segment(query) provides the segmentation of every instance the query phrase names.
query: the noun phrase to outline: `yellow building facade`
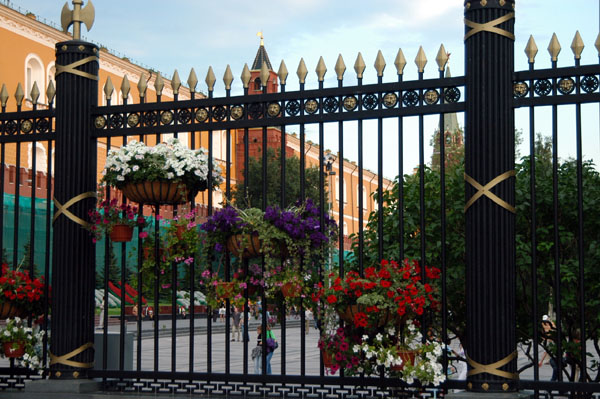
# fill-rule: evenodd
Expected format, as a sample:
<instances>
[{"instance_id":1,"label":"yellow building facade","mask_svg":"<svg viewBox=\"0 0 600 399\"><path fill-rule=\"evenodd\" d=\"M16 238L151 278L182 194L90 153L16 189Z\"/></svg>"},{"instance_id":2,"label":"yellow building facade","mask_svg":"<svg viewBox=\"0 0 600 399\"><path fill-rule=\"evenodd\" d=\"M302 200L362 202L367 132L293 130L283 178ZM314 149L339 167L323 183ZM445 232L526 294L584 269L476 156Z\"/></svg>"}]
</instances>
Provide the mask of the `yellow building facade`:
<instances>
[{"instance_id":1,"label":"yellow building facade","mask_svg":"<svg viewBox=\"0 0 600 399\"><path fill-rule=\"evenodd\" d=\"M14 96L20 83L25 96L21 110L28 110L34 107L31 95L34 84L38 87L40 94L35 107L42 110L49 106L46 94L49 85L54 85L55 67L55 45L59 42L71 40L71 36L38 20L34 14L25 15L0 3L0 85L4 85L10 96L5 112L17 111L17 104ZM346 236L359 232L359 216L361 211L358 207L359 197L363 198L363 227L367 222L369 213L377 209L377 204L372 195L377 188L377 175L368 170L363 170L363 192L358 193L358 165L346 160L342 171L340 167L340 160L333 156L331 173L326 176L333 217L339 222L343 213L343 231ZM99 74L98 105L108 104L140 103L138 84L141 78L148 82L143 102L157 102L156 73L110 53L101 46L99 58ZM31 181L31 173L35 170L37 183L47 179L46 173L53 162L53 151L46 142L39 142L34 150L31 143L22 143L19 152L14 144L4 145L5 168L11 168L13 176L18 167L23 182ZM236 143L238 136L236 131L213 131L213 155L225 171L227 133L231 135L231 184L235 185L242 172L236 166L243 154L235 154L240 150ZM108 146L114 148L123 145L120 137L109 140L98 139L98 180L105 162ZM208 148L208 132L179 133L180 139L189 146ZM319 166L319 149L316 144L306 143L305 150L307 166ZM287 153L300 154L300 140L293 134L286 134ZM164 85L160 101L173 101L174 95L170 80L163 77ZM189 88L180 86L177 100L205 97L202 93L192 93ZM213 206L222 206L224 185L213 192ZM125 100L120 89L125 76L130 84L129 95ZM208 192L198 194L196 201L200 205L208 203ZM151 145L155 143L155 135L149 135L144 138L133 137L128 140L142 139ZM106 96L104 88L109 80L115 88L110 97ZM262 43L256 56L259 61L268 56ZM343 180L344 191L343 195L344 201L340 204L339 179ZM6 186L15 176L5 182L5 192L15 194L15 189ZM384 178L384 191L390 187L393 182ZM270 70L274 77L272 90L277 90L276 74ZM253 80L250 87L259 87L260 83ZM253 79L257 79L258 73L253 67ZM35 162L33 166L33 151L36 151Z\"/></svg>"}]
</instances>

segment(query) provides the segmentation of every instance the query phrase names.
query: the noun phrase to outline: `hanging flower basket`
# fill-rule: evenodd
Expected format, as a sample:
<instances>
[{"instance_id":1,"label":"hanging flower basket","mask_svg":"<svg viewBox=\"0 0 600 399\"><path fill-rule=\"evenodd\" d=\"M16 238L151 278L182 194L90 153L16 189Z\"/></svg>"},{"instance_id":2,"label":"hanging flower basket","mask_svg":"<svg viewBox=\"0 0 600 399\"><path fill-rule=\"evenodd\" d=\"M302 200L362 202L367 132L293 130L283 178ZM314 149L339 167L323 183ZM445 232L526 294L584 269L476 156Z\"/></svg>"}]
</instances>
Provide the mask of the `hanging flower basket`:
<instances>
[{"instance_id":1,"label":"hanging flower basket","mask_svg":"<svg viewBox=\"0 0 600 399\"><path fill-rule=\"evenodd\" d=\"M122 225L114 225L109 235L111 241L116 242L128 242L132 240L133 234L133 227L126 225Z\"/></svg>"},{"instance_id":2,"label":"hanging flower basket","mask_svg":"<svg viewBox=\"0 0 600 399\"><path fill-rule=\"evenodd\" d=\"M217 295L218 298L223 299L230 299L234 297L235 293L235 287L234 282L218 282L216 287L215 287Z\"/></svg>"},{"instance_id":3,"label":"hanging flower basket","mask_svg":"<svg viewBox=\"0 0 600 399\"><path fill-rule=\"evenodd\" d=\"M324 367L328 368L332 368L334 366L333 359L332 355L328 352L324 350L321 350L323 361Z\"/></svg>"},{"instance_id":4,"label":"hanging flower basket","mask_svg":"<svg viewBox=\"0 0 600 399\"><path fill-rule=\"evenodd\" d=\"M185 186L182 188L180 183L165 181L151 181L139 183L130 183L125 185L122 190L125 195L129 200L137 202L141 204L168 204L173 205L183 203L195 197L196 192L189 192Z\"/></svg>"},{"instance_id":5,"label":"hanging flower basket","mask_svg":"<svg viewBox=\"0 0 600 399\"><path fill-rule=\"evenodd\" d=\"M259 236L251 235L236 234L228 238L227 243L227 248L230 252L236 256L240 256L243 258L249 258L256 257L260 256L261 243L258 237Z\"/></svg>"},{"instance_id":6,"label":"hanging flower basket","mask_svg":"<svg viewBox=\"0 0 600 399\"><path fill-rule=\"evenodd\" d=\"M281 286L281 290L284 297L293 298L299 297L301 295L302 291L302 287L300 283L294 282L286 282Z\"/></svg>"},{"instance_id":7,"label":"hanging flower basket","mask_svg":"<svg viewBox=\"0 0 600 399\"><path fill-rule=\"evenodd\" d=\"M22 357L25 353L25 343L23 342L4 342L3 346L5 357L10 358L17 358Z\"/></svg>"},{"instance_id":8,"label":"hanging flower basket","mask_svg":"<svg viewBox=\"0 0 600 399\"><path fill-rule=\"evenodd\" d=\"M415 350L399 350L398 355L399 353L399 356L402 360L402 364L398 365L395 365L391 366L391 370L396 371L401 371L403 370L405 365L408 364L414 365L417 353L417 351Z\"/></svg>"},{"instance_id":9,"label":"hanging flower basket","mask_svg":"<svg viewBox=\"0 0 600 399\"><path fill-rule=\"evenodd\" d=\"M184 239L183 238L183 236L186 230L186 226L180 225L178 225L176 231L176 237L180 240Z\"/></svg>"},{"instance_id":10,"label":"hanging flower basket","mask_svg":"<svg viewBox=\"0 0 600 399\"><path fill-rule=\"evenodd\" d=\"M19 307L15 305L13 301L9 301L1 303L0 304L0 319L3 320L8 319L6 318L22 317L24 314L23 310Z\"/></svg>"},{"instance_id":11,"label":"hanging flower basket","mask_svg":"<svg viewBox=\"0 0 600 399\"><path fill-rule=\"evenodd\" d=\"M155 252L154 248L150 247L143 247L143 255L144 259L154 258ZM163 259L164 250L163 248L159 248L159 258L162 259Z\"/></svg>"}]
</instances>

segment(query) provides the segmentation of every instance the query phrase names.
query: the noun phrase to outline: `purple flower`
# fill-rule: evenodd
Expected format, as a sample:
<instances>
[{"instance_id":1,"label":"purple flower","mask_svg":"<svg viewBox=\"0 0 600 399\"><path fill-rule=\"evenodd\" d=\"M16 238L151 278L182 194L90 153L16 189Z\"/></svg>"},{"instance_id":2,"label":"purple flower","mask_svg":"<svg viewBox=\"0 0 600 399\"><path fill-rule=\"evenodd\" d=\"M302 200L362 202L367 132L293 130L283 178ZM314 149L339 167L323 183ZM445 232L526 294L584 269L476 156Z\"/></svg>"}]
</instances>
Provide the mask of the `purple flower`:
<instances>
[{"instance_id":1,"label":"purple flower","mask_svg":"<svg viewBox=\"0 0 600 399\"><path fill-rule=\"evenodd\" d=\"M222 252L224 248L222 244L220 243L216 243L214 249L218 252Z\"/></svg>"}]
</instances>

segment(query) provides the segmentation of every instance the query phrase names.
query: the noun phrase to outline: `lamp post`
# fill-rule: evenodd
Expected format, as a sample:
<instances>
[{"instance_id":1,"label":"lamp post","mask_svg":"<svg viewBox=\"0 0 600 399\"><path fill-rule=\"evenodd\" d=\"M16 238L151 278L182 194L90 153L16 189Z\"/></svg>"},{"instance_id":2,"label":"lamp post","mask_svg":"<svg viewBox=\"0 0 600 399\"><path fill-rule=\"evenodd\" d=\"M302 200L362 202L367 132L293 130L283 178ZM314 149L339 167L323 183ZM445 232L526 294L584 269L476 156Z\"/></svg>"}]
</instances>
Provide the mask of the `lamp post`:
<instances>
[{"instance_id":1,"label":"lamp post","mask_svg":"<svg viewBox=\"0 0 600 399\"><path fill-rule=\"evenodd\" d=\"M336 161L337 157L331 153L327 153L324 158L325 168L324 175L329 178L329 185L330 189L329 196L329 208L328 212L329 212L330 219L333 219L333 177L336 173L333 169L333 163ZM329 257L329 269L331 269L333 261L333 254L330 250ZM342 227L343 229L343 223Z\"/></svg>"}]
</instances>

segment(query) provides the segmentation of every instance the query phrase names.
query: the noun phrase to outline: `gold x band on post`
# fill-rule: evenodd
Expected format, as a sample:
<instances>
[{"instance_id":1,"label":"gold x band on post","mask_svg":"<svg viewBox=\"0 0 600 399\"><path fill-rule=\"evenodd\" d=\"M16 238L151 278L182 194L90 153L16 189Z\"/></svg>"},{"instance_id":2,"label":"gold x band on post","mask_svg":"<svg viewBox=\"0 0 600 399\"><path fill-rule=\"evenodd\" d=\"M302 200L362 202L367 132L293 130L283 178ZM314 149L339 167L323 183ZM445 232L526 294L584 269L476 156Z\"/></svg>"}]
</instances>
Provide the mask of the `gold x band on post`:
<instances>
[{"instance_id":1,"label":"gold x band on post","mask_svg":"<svg viewBox=\"0 0 600 399\"><path fill-rule=\"evenodd\" d=\"M468 373L468 376L471 376L483 373L486 373L513 380L518 380L519 377L517 373L512 373L505 371L499 369L514 359L518 355L516 350L506 357L492 364L484 365L475 361L468 356L466 356L468 363L472 368Z\"/></svg>"},{"instance_id":2,"label":"gold x band on post","mask_svg":"<svg viewBox=\"0 0 600 399\"><path fill-rule=\"evenodd\" d=\"M516 213L516 208L500 198L490 191L492 188L501 182L517 174L513 169L512 171L508 171L498 176L483 186L474 179L465 173L464 175L465 181L478 190L469 200L464 207L464 212L466 212L470 206L482 196L486 196L498 205L513 213Z\"/></svg>"},{"instance_id":3,"label":"gold x band on post","mask_svg":"<svg viewBox=\"0 0 600 399\"><path fill-rule=\"evenodd\" d=\"M470 37L478 33L483 32L489 32L498 34L506 37L514 41L515 39L515 35L503 29L496 26L507 21L515 17L515 12L511 12L501 17L488 22L483 24L474 22L469 20L465 18L464 22L468 27L473 28L465 34L464 39L465 41Z\"/></svg>"},{"instance_id":4,"label":"gold x band on post","mask_svg":"<svg viewBox=\"0 0 600 399\"><path fill-rule=\"evenodd\" d=\"M50 365L57 364L61 364L73 367L80 368L91 368L94 366L94 362L86 363L69 360L74 357L86 350L90 348L94 348L94 344L91 342L89 342L76 349L64 355L60 356L56 356L50 353Z\"/></svg>"},{"instance_id":5,"label":"gold x band on post","mask_svg":"<svg viewBox=\"0 0 600 399\"><path fill-rule=\"evenodd\" d=\"M86 192L72 198L63 205L62 206L56 198L52 198L57 209L54 215L53 220L53 224L61 213L68 217L69 219L85 228L89 227L89 223L73 214L68 209L74 204L84 199L91 198L96 198L98 195L94 192Z\"/></svg>"},{"instance_id":6,"label":"gold x band on post","mask_svg":"<svg viewBox=\"0 0 600 399\"><path fill-rule=\"evenodd\" d=\"M100 60L95 56L90 56L80 60L67 65L56 65L56 69L55 76L57 76L62 73L69 73L80 76L90 79L95 80L99 80L99 77L95 75L76 69L74 69L78 67L87 63Z\"/></svg>"}]
</instances>

